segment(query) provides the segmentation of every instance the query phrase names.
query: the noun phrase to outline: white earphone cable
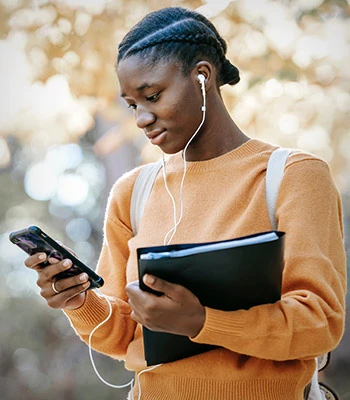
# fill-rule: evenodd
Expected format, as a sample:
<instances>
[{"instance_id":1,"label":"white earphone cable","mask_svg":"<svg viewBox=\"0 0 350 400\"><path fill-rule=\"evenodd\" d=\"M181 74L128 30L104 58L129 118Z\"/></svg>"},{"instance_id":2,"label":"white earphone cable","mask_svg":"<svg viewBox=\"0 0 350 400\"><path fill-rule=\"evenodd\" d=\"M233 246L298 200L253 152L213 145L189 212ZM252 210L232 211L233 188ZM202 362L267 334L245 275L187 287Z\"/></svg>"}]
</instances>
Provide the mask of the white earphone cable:
<instances>
[{"instance_id":1,"label":"white earphone cable","mask_svg":"<svg viewBox=\"0 0 350 400\"><path fill-rule=\"evenodd\" d=\"M173 217L174 227L165 235L164 240L164 245L168 244L167 242L167 238L177 224L177 214L176 203L174 197L171 192L169 188L167 183L166 170L166 163L164 155L164 153L162 153L162 160L163 168L162 168L164 184L165 184L165 188L167 192L171 199L173 207Z\"/></svg>"},{"instance_id":2,"label":"white earphone cable","mask_svg":"<svg viewBox=\"0 0 350 400\"><path fill-rule=\"evenodd\" d=\"M110 387L119 389L124 388L128 386L132 386L134 382L134 379L127 383L122 385L115 385L108 382L100 375L99 371L98 371L93 358L92 347L92 338L95 332L104 324L109 320L112 314L112 306L110 300L103 294L98 290L96 289L100 296L104 298L107 302L109 307L109 313L107 317L101 322L90 332L89 337L88 343L90 360L95 373L102 382L106 385Z\"/></svg>"},{"instance_id":3,"label":"white earphone cable","mask_svg":"<svg viewBox=\"0 0 350 400\"><path fill-rule=\"evenodd\" d=\"M206 94L204 80L200 80L201 87L203 99L203 104L201 109L203 114L202 119L200 124L195 132L188 141L183 151L183 155L184 169L182 179L180 185L180 189L179 193L180 197L180 212L178 220L177 215L176 203L174 197L170 191L168 187L166 175L166 164L164 156L164 152L163 155L162 161L163 163L163 175L165 187L167 192L171 198L173 206L174 214L174 225L167 233L164 238L164 244L169 245L171 242L183 217L183 189L185 178L187 172L187 168L186 153L188 147L199 131L202 127L205 121L206 115ZM167 238L171 235L169 239Z\"/></svg>"},{"instance_id":4,"label":"white earphone cable","mask_svg":"<svg viewBox=\"0 0 350 400\"><path fill-rule=\"evenodd\" d=\"M101 322L90 332L88 341L89 353L90 360L95 373L100 380L106 385L112 388L119 389L125 388L129 386L131 389L130 393L133 399L130 400L134 400L134 394L133 389L134 379L131 379L128 383L120 385L116 385L109 382L104 379L101 375L97 369L93 356L92 347L92 338L95 332L104 324L111 318L112 312L112 306L110 301L107 296L103 294L97 289L95 289L98 294L105 299L108 304L109 308L109 312L107 317ZM140 382L140 375L146 373L155 369L161 366L163 364L159 364L143 370L138 373L136 377L137 384L139 389L138 400L141 400L141 396L142 392Z\"/></svg>"}]
</instances>

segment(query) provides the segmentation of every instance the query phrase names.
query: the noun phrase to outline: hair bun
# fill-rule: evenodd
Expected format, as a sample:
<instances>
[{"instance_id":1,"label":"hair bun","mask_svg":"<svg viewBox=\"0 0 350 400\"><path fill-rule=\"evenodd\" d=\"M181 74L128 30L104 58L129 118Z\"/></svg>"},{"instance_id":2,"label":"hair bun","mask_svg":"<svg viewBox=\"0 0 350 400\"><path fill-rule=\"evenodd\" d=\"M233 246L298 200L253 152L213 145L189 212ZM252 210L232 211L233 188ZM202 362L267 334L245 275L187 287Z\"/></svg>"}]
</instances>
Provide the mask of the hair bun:
<instances>
[{"instance_id":1,"label":"hair bun","mask_svg":"<svg viewBox=\"0 0 350 400\"><path fill-rule=\"evenodd\" d=\"M228 59L225 59L222 64L221 72L221 76L222 84L226 84L233 85L237 84L240 80L240 76L238 68L231 63Z\"/></svg>"}]
</instances>

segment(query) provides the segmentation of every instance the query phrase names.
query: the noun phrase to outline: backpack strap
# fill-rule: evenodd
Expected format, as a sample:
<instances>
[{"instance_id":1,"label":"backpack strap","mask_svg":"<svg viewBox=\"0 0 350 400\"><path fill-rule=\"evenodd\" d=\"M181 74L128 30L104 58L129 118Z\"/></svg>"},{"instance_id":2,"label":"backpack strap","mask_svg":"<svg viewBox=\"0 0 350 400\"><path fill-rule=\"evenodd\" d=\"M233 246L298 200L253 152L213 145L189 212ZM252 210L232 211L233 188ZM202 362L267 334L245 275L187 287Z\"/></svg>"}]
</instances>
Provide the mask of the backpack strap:
<instances>
[{"instance_id":1,"label":"backpack strap","mask_svg":"<svg viewBox=\"0 0 350 400\"><path fill-rule=\"evenodd\" d=\"M135 182L132 194L130 206L130 215L131 225L134 235L136 235L138 230L139 223L145 210L145 206L153 186L154 182L159 171L162 166L162 161L154 163L147 164L142 167L140 172Z\"/></svg>"},{"instance_id":2,"label":"backpack strap","mask_svg":"<svg viewBox=\"0 0 350 400\"><path fill-rule=\"evenodd\" d=\"M285 148L278 148L273 151L270 157L267 165L266 176L266 200L270 219L273 230L277 230L277 223L275 214L276 212L276 206L278 193L279 189L284 173L284 169L286 161L292 150Z\"/></svg>"}]
</instances>

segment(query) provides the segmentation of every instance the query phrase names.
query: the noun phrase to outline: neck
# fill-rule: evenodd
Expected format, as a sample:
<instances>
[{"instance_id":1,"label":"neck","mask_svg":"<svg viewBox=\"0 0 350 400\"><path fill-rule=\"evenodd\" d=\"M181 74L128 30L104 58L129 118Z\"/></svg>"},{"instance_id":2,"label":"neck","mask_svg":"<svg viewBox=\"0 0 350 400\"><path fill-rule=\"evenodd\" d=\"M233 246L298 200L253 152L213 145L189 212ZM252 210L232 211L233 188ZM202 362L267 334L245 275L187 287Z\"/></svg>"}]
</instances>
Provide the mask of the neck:
<instances>
[{"instance_id":1,"label":"neck","mask_svg":"<svg viewBox=\"0 0 350 400\"><path fill-rule=\"evenodd\" d=\"M228 112L220 96L215 96L208 99L207 106L207 113L204 125L190 144L186 152L186 161L202 161L217 157L233 150L249 140L249 139L238 127L234 122ZM214 112L210 112L210 110L215 110Z\"/></svg>"}]
</instances>

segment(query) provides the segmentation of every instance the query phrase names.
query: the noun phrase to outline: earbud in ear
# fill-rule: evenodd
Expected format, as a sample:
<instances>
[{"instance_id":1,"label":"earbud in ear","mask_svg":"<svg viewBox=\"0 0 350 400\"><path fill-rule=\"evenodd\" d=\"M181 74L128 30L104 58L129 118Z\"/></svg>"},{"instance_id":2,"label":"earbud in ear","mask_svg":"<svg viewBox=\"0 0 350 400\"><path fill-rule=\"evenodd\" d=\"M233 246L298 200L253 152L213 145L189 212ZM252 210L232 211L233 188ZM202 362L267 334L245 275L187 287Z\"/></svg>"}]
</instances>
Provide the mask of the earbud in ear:
<instances>
[{"instance_id":1,"label":"earbud in ear","mask_svg":"<svg viewBox=\"0 0 350 400\"><path fill-rule=\"evenodd\" d=\"M205 79L204 75L200 74L198 75L198 79L201 85L204 85L205 81Z\"/></svg>"},{"instance_id":2,"label":"earbud in ear","mask_svg":"<svg viewBox=\"0 0 350 400\"><path fill-rule=\"evenodd\" d=\"M199 83L200 81L201 88L203 99L202 111L205 112L206 110L206 93L205 80L205 76L203 74L199 74L198 77Z\"/></svg>"}]
</instances>

